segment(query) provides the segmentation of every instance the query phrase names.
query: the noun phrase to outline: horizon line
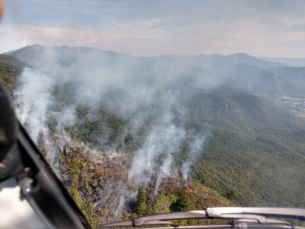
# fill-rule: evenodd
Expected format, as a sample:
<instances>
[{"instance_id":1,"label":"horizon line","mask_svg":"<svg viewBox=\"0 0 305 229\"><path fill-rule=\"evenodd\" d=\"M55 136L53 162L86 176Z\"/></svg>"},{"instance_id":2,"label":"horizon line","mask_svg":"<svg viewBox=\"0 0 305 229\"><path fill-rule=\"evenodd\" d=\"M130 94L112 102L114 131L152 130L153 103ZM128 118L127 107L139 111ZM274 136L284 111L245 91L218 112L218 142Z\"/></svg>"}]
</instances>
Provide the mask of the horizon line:
<instances>
[{"instance_id":1,"label":"horizon line","mask_svg":"<svg viewBox=\"0 0 305 229\"><path fill-rule=\"evenodd\" d=\"M87 48L94 49L105 52L111 52L119 54L127 55L135 57L148 58L154 57L171 56L211 56L215 55L226 56L230 56L235 55L242 54L256 58L260 59L262 58L287 59L304 60L305 62L305 57L292 57L272 56L256 56L249 54L245 52L240 52L228 54L215 53L209 54L202 54L204 53L196 54L165 54L146 56L136 55L128 53L120 52L112 50L101 49L96 47L88 46L79 46L59 45L50 45L34 44L30 44L32 45L28 45L15 49L5 52L1 53L1 55L5 55L11 52L12 52L28 47L35 46L39 46L53 48L61 47L76 48Z\"/></svg>"}]
</instances>

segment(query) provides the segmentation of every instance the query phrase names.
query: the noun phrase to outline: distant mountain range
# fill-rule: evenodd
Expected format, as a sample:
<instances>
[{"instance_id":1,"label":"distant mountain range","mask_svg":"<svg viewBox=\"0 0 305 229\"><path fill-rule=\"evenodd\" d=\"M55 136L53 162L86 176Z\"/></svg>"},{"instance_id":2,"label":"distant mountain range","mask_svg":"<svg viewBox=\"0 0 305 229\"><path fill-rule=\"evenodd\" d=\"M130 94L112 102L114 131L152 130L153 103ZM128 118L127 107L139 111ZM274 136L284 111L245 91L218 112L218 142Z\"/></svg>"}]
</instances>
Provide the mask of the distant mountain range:
<instances>
[{"instance_id":1,"label":"distant mountain range","mask_svg":"<svg viewBox=\"0 0 305 229\"><path fill-rule=\"evenodd\" d=\"M277 62L282 63L288 66L293 67L305 67L305 58L278 58L272 57L274 58L270 57L260 57L260 59L269 61L273 62Z\"/></svg>"},{"instance_id":2,"label":"distant mountain range","mask_svg":"<svg viewBox=\"0 0 305 229\"><path fill-rule=\"evenodd\" d=\"M250 56L244 53L235 54L226 56L217 54L211 55L179 56L175 55L171 56L143 57L135 57L130 55L122 54L110 51L103 51L93 48L87 48L83 47L77 48L72 48L67 46L57 47L48 47L37 45L29 46L7 53L32 66L49 71L50 66L55 64L61 66L64 70L76 63L84 68L94 66L95 70L100 71L95 66L103 66L107 65L107 68L126 68L126 64L130 65L127 70L130 71L142 71L143 77L139 80L143 81L149 79L148 85L154 77L169 73L175 75L175 82L169 81L170 87L193 83L198 85L198 79L201 83L211 87L223 84L229 84L234 87L252 91L251 93L255 93L275 97L287 96L292 97L305 97L305 83L304 79L305 73L305 67L290 67L278 62L273 62L264 60ZM51 58L56 56L56 60ZM80 63L76 62L81 59ZM163 83L167 83L159 79Z\"/></svg>"},{"instance_id":3,"label":"distant mountain range","mask_svg":"<svg viewBox=\"0 0 305 229\"><path fill-rule=\"evenodd\" d=\"M84 55L88 53L92 54L96 54L102 56L106 56L113 60L122 58L131 59L143 60L147 62L160 61L167 63L174 61L180 62L186 64L204 67L204 68L211 67L225 67L243 63L260 67L272 67L285 66L285 64L279 62L264 60L257 58L251 56L245 53L240 53L229 55L214 54L212 55L166 55L151 57L143 57L133 56L126 54L119 53L111 51L103 51L95 48L79 47L60 46L54 47L50 47L38 45L31 45L23 48L5 53L5 54L13 56L17 58L30 64L35 64L35 57L42 56L49 54L53 52L57 53L64 61L63 63L69 61L72 53L75 55L84 54Z\"/></svg>"}]
</instances>

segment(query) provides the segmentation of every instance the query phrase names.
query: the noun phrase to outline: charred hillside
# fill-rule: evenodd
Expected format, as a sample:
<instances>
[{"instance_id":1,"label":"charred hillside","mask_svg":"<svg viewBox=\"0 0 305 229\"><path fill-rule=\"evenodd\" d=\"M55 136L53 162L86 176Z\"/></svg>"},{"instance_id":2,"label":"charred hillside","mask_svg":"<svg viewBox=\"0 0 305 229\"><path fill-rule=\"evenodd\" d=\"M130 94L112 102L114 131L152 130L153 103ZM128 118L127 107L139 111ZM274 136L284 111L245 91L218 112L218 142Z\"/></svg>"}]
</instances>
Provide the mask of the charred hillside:
<instances>
[{"instance_id":1,"label":"charred hillside","mask_svg":"<svg viewBox=\"0 0 305 229\"><path fill-rule=\"evenodd\" d=\"M56 174L63 183L78 206L86 216L91 225L95 227L99 224L121 219L130 219L141 215L163 213L174 211L179 211L197 209L201 209L205 206L232 206L232 203L217 192L192 180L186 180L177 174L162 180L157 194L154 193L158 175L158 167L145 168L150 175L148 184L145 188L136 184L129 178L126 172L132 163L132 159L130 155L123 154L115 152L109 153L99 151L95 151L89 148L83 143L78 143L60 136L50 133L49 139L53 142L44 143L43 136L40 137L40 145L41 151L55 170ZM57 151L57 157L54 158L50 151ZM180 221L181 224L193 223L194 221ZM220 221L207 221L207 223L217 223ZM140 199L139 195L143 195Z\"/></svg>"}]
</instances>

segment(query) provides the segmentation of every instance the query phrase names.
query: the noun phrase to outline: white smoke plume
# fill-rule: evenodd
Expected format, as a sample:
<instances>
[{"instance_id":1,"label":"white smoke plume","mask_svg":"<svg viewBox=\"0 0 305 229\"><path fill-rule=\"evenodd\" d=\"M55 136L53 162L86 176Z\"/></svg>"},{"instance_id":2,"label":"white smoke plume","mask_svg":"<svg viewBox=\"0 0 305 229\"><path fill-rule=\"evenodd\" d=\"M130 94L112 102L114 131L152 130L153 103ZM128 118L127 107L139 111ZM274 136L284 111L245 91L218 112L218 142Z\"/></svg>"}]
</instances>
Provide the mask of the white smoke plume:
<instances>
[{"instance_id":1,"label":"white smoke plume","mask_svg":"<svg viewBox=\"0 0 305 229\"><path fill-rule=\"evenodd\" d=\"M156 163L156 161L164 159L161 163L160 168L158 175L156 189L157 191L163 177L170 174L171 170L170 166L172 165L173 156L179 152L180 143L183 138L185 138L185 131L182 129L177 127L170 122L168 119L167 122L161 124L153 128L149 134L143 146L136 152L132 166L129 172L129 179L133 179L135 183L139 185L146 186L154 172L153 169Z\"/></svg>"},{"instance_id":2,"label":"white smoke plume","mask_svg":"<svg viewBox=\"0 0 305 229\"><path fill-rule=\"evenodd\" d=\"M185 161L182 165L181 172L185 180L188 178L192 163L199 157L203 154L203 146L207 138L210 134L208 131L207 133L203 134L197 134L194 136L194 140L192 142L190 146L189 155L189 160Z\"/></svg>"},{"instance_id":3,"label":"white smoke plume","mask_svg":"<svg viewBox=\"0 0 305 229\"><path fill-rule=\"evenodd\" d=\"M19 119L22 124L26 125L30 135L33 140L37 142L40 131L45 132L47 128L45 126L47 111L49 105L51 101L51 97L50 90L54 85L55 81L47 75L42 73L37 70L33 70L29 68L25 68L19 78L19 84L17 88L14 92L16 99L16 112Z\"/></svg>"},{"instance_id":4,"label":"white smoke plume","mask_svg":"<svg viewBox=\"0 0 305 229\"><path fill-rule=\"evenodd\" d=\"M65 124L65 126L74 124L74 117L75 107L65 107L65 109L59 112L50 111L49 107L54 102L54 98L52 96L52 92L57 82L47 74L40 71L39 70L26 67L18 78L18 84L14 92L16 109L16 113L21 123L25 126L34 142L38 145L39 138L43 136L44 144L48 150L48 154L47 156L51 161L53 168L57 167L56 161L57 151L58 151L51 140L48 126L46 125L48 116L52 115L57 121L56 129L58 134L62 135L63 137L68 136L63 127ZM62 145L58 146L62 148Z\"/></svg>"}]
</instances>

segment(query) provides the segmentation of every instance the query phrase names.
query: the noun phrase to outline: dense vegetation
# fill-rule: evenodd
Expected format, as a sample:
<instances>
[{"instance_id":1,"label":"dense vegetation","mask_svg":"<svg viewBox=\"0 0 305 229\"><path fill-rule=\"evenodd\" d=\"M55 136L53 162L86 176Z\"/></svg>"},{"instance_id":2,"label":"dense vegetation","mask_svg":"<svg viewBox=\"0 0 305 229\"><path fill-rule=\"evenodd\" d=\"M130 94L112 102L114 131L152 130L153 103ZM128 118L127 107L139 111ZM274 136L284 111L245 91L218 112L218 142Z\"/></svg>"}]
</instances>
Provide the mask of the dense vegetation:
<instances>
[{"instance_id":1,"label":"dense vegetation","mask_svg":"<svg viewBox=\"0 0 305 229\"><path fill-rule=\"evenodd\" d=\"M13 94L12 92L14 88L17 79L17 75L19 75L26 64L24 62L20 61L13 57L6 55L0 54L0 82L5 88L11 97L12 98L13 98Z\"/></svg>"},{"instance_id":2,"label":"dense vegetation","mask_svg":"<svg viewBox=\"0 0 305 229\"><path fill-rule=\"evenodd\" d=\"M304 143L301 135L304 129L304 120L290 114L285 109L274 105L267 100L263 101L258 97L229 88L224 88L219 91L198 94L187 101L191 108L190 116L194 126L198 126L204 122L213 126L213 134L205 145L202 157L193 166L193 177L199 180L204 184L217 190L238 205L277 206L305 206L305 196L302 191L305 185L302 176L305 172L304 165ZM287 190L293 189L293 194Z\"/></svg>"}]
</instances>

